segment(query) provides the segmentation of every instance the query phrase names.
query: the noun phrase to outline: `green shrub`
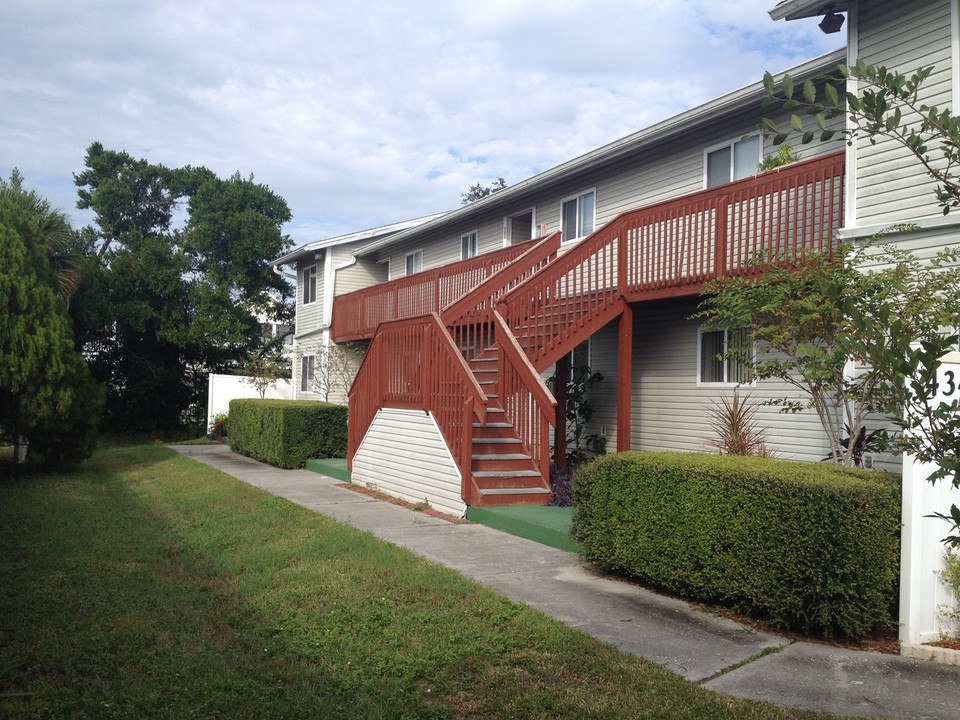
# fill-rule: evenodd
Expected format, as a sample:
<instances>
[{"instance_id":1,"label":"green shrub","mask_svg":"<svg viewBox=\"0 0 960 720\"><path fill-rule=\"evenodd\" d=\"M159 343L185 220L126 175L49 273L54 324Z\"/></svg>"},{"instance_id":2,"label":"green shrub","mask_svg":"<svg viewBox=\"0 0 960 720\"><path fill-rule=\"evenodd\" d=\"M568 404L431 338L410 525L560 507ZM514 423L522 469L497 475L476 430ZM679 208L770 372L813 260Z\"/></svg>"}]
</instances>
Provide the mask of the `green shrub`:
<instances>
[{"instance_id":1,"label":"green shrub","mask_svg":"<svg viewBox=\"0 0 960 720\"><path fill-rule=\"evenodd\" d=\"M631 453L602 457L578 470L575 476L573 534L588 559L613 572L624 574L687 597L724 605L782 628L816 635L860 637L882 624L892 624L899 568L900 492L896 477L824 464L789 462L765 458L672 453Z\"/></svg>"},{"instance_id":2,"label":"green shrub","mask_svg":"<svg viewBox=\"0 0 960 720\"><path fill-rule=\"evenodd\" d=\"M228 430L229 413L218 413L214 416L213 420L208 429L208 437L215 439L219 439L228 437L229 429Z\"/></svg>"},{"instance_id":3,"label":"green shrub","mask_svg":"<svg viewBox=\"0 0 960 720\"><path fill-rule=\"evenodd\" d=\"M948 588L953 595L952 599L957 604L949 603L940 606L941 618L949 628L943 632L946 637L960 638L960 553L948 548L945 554L944 561L944 569L939 574L942 581Z\"/></svg>"},{"instance_id":4,"label":"green shrub","mask_svg":"<svg viewBox=\"0 0 960 720\"><path fill-rule=\"evenodd\" d=\"M229 437L231 448L235 451L261 461L283 468L302 467L308 458L346 457L347 439L347 406L320 402L252 399L235 399L230 402L229 419Z\"/></svg>"}]
</instances>

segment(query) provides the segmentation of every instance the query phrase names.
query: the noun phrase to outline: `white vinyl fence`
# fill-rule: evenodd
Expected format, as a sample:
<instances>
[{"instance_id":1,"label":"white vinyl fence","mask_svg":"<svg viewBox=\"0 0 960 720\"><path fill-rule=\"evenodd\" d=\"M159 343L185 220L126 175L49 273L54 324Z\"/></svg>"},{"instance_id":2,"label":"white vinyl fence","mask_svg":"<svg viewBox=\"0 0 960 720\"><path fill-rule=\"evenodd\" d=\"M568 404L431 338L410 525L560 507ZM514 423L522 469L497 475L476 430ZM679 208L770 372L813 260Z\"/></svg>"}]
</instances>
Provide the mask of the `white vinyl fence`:
<instances>
[{"instance_id":1,"label":"white vinyl fence","mask_svg":"<svg viewBox=\"0 0 960 720\"><path fill-rule=\"evenodd\" d=\"M211 373L208 377L208 396L207 423L208 427L212 424L214 417L220 413L227 413L229 409L229 403L232 399L245 398L260 398L259 392L246 376L215 374ZM265 395L266 399L293 399L291 380L280 379L268 386Z\"/></svg>"}]
</instances>

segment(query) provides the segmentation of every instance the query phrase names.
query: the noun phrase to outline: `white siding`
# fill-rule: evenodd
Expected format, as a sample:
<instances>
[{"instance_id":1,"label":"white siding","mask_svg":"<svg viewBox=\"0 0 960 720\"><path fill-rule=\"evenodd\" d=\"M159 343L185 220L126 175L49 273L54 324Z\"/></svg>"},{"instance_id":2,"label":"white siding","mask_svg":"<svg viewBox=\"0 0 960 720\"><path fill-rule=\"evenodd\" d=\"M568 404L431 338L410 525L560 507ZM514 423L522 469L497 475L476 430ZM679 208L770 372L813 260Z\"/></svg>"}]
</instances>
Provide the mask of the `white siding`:
<instances>
[{"instance_id":1,"label":"white siding","mask_svg":"<svg viewBox=\"0 0 960 720\"><path fill-rule=\"evenodd\" d=\"M383 282L387 280L387 266L378 263L372 258L366 257L356 258L353 253L368 240L335 246L329 250L335 274L334 285L334 295L340 295L362 289Z\"/></svg>"},{"instance_id":2,"label":"white siding","mask_svg":"<svg viewBox=\"0 0 960 720\"><path fill-rule=\"evenodd\" d=\"M464 515L466 507L461 497L461 477L432 416L421 411L392 409L382 409L378 413L354 457L352 469L352 481L413 503L427 501L432 508L458 517Z\"/></svg>"},{"instance_id":3,"label":"white siding","mask_svg":"<svg viewBox=\"0 0 960 720\"><path fill-rule=\"evenodd\" d=\"M600 373L604 378L588 390L588 400L594 409L594 413L587 430L588 434L603 434L607 439L607 453L617 452L617 343L618 321L613 321L593 335L591 339L591 354L590 363L591 371Z\"/></svg>"},{"instance_id":4,"label":"white siding","mask_svg":"<svg viewBox=\"0 0 960 720\"><path fill-rule=\"evenodd\" d=\"M664 303L653 303L637 306L635 314L632 419L632 448L644 450L712 451L709 442L713 436L709 412L713 402L732 395L732 388L697 387L697 345L698 323L687 318L696 311L696 299ZM796 414L782 414L777 407L760 407L757 414L758 427L764 429L769 448L785 459L819 461L830 451L815 413L807 411ZM768 381L740 391L740 395L756 403L776 397L800 397L799 392L780 382Z\"/></svg>"},{"instance_id":5,"label":"white siding","mask_svg":"<svg viewBox=\"0 0 960 720\"><path fill-rule=\"evenodd\" d=\"M324 282L324 271L323 258L317 260L311 259L300 260L297 266L297 285L295 337L299 337L315 331L322 327L323 317ZM316 267L316 284L317 288L316 301L305 305L303 301L304 273L308 267Z\"/></svg>"},{"instance_id":6,"label":"white siding","mask_svg":"<svg viewBox=\"0 0 960 720\"><path fill-rule=\"evenodd\" d=\"M921 102L943 108L951 107L952 95L950 8L949 0L904 3L900 0L887 0L873 3L861 9L858 40L859 59L871 64L884 66L908 75L919 68L932 65L936 68L926 82ZM934 183L924 172L918 160L896 143L887 139L879 139L875 145L863 137L857 146L856 207L856 226L898 222L941 214L934 193ZM931 156L940 155L936 148L931 148Z\"/></svg>"}]
</instances>

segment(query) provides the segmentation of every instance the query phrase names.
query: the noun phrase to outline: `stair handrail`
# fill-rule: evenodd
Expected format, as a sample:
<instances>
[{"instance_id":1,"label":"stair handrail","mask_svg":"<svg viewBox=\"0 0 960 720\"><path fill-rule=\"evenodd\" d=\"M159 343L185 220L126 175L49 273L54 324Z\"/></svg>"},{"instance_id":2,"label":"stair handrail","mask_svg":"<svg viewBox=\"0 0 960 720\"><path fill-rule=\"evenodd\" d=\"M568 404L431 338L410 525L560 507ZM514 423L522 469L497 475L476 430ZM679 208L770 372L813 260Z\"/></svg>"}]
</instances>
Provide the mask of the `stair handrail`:
<instances>
[{"instance_id":1,"label":"stair handrail","mask_svg":"<svg viewBox=\"0 0 960 720\"><path fill-rule=\"evenodd\" d=\"M625 274L622 269L623 259L619 257L620 247L616 244L622 233L622 213L572 247L540 272L518 285L499 299L496 309L511 330L511 335L532 317L543 317L546 326L544 309L562 299L573 303L579 308L586 308L589 313L598 310L601 304L622 299L622 290L619 286ZM574 273L574 281L583 279L583 272L578 275L574 271L585 266L595 289L592 293L585 292L583 287L572 288L566 294L547 291L562 278ZM546 351L537 347L537 341L535 337L527 346L521 345L525 355L534 362Z\"/></svg>"},{"instance_id":2,"label":"stair handrail","mask_svg":"<svg viewBox=\"0 0 960 720\"><path fill-rule=\"evenodd\" d=\"M494 309L491 314L495 325L498 342L498 396L507 421L512 424L525 449L540 469L545 486L549 488L549 458L542 457L542 453L549 447L549 429L556 426L556 416L557 402L523 350L501 314ZM527 417L510 403L512 377L516 377L539 412L539 418Z\"/></svg>"},{"instance_id":3,"label":"stair handrail","mask_svg":"<svg viewBox=\"0 0 960 720\"><path fill-rule=\"evenodd\" d=\"M498 299L550 262L555 259L561 243L561 233L556 231L537 242L534 246L492 275L468 293L443 308L440 314L442 322L449 327L469 313L482 307L485 302L491 310Z\"/></svg>"},{"instance_id":4,"label":"stair handrail","mask_svg":"<svg viewBox=\"0 0 960 720\"><path fill-rule=\"evenodd\" d=\"M436 313L430 313L416 317L383 322L379 325L348 393L348 466L352 468L353 459L378 410L387 407L424 410L432 413L463 477L471 474L472 417L476 416L480 422L486 422L488 399ZM417 353L417 361L412 363L401 362L392 336L402 337L405 329L409 329L401 347ZM391 399L390 395L403 395L403 400ZM462 427L462 436L458 437L456 431L458 425ZM449 400L449 406L441 404Z\"/></svg>"},{"instance_id":5,"label":"stair handrail","mask_svg":"<svg viewBox=\"0 0 960 720\"><path fill-rule=\"evenodd\" d=\"M561 255L546 268L519 284L500 298L496 307L514 332L535 317L546 317L545 310L562 300L574 308L574 330L591 315L603 315L606 320L612 311L603 314L600 309L612 302L623 303L635 298L630 268L639 267L641 248L634 249L629 237L646 219L669 218L671 212L682 210L691 217L710 218L714 245L702 247L701 255L712 258L709 265L679 271L665 264L664 273L676 272L676 277L655 283L657 292L669 287L685 287L688 292L693 292L711 278L729 272L727 265L731 248L727 238L727 209L731 204L786 191L799 192L815 186L824 194L828 185L833 192L831 210L819 209L819 224L811 227L810 243L829 243L832 234L826 218L840 212L843 194L836 196L834 179L843 177L843 153L833 153L713 188L621 213ZM540 328L532 328L534 337L523 348L537 368L565 348L544 343L549 329L544 322ZM677 239L666 232L658 249L662 250ZM793 252L801 252L808 247L806 238ZM585 277L588 282L580 287L569 287ZM781 217L770 221L783 223L792 218ZM573 283L561 282L566 277Z\"/></svg>"}]
</instances>

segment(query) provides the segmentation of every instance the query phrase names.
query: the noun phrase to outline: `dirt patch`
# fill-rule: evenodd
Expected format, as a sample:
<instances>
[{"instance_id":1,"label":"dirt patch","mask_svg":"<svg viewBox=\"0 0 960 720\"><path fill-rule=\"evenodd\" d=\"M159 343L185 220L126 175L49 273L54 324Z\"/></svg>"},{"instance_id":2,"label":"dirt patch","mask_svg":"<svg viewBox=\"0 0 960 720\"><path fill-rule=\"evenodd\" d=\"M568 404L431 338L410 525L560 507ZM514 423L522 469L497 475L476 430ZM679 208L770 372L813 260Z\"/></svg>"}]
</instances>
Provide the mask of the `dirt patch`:
<instances>
[{"instance_id":1,"label":"dirt patch","mask_svg":"<svg viewBox=\"0 0 960 720\"><path fill-rule=\"evenodd\" d=\"M336 486L362 494L378 500L409 509L416 512L420 512L431 517L442 519L455 524L467 524L470 522L464 518L459 518L439 511L429 507L424 507L419 503L415 504L389 495L385 493L350 483L338 483Z\"/></svg>"},{"instance_id":2,"label":"dirt patch","mask_svg":"<svg viewBox=\"0 0 960 720\"><path fill-rule=\"evenodd\" d=\"M960 651L960 638L949 638L933 642L926 643L927 645Z\"/></svg>"}]
</instances>

